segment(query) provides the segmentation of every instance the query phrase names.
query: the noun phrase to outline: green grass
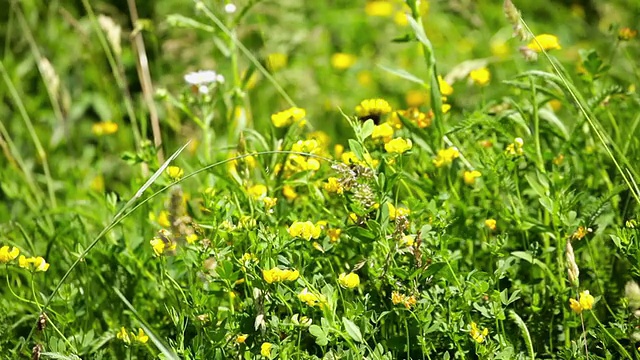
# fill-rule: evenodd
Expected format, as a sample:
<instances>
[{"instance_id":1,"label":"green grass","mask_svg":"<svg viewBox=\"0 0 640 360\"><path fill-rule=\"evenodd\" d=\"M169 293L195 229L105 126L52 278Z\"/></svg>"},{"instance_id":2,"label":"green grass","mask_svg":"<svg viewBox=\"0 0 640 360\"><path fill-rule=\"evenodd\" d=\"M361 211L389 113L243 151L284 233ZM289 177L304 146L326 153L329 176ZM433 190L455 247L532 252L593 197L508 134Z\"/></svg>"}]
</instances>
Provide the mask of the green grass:
<instances>
[{"instance_id":1,"label":"green grass","mask_svg":"<svg viewBox=\"0 0 640 360\"><path fill-rule=\"evenodd\" d=\"M638 176L640 105L637 37L624 28L637 24L638 10L627 2L561 4L528 2L511 3L387 1L244 1L228 14L224 2L139 1L131 13L132 1L28 1L10 1L0 19L0 151L0 350L5 358L98 359L270 359L638 359L640 248L638 240ZM213 70L225 79L204 89L188 84L184 75L199 70ZM556 35L560 44L539 53L524 50L540 33ZM490 80L477 78L479 68L487 68Z\"/></svg>"}]
</instances>

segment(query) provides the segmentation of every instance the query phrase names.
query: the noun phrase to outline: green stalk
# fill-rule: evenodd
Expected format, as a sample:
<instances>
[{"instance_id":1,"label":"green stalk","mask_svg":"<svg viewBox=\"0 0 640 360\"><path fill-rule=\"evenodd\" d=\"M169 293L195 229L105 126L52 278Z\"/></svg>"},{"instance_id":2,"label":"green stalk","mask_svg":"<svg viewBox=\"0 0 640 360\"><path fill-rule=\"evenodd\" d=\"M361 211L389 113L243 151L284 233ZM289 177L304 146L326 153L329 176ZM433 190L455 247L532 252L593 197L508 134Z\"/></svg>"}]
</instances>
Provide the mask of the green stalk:
<instances>
[{"instance_id":1,"label":"green stalk","mask_svg":"<svg viewBox=\"0 0 640 360\"><path fill-rule=\"evenodd\" d=\"M52 176L51 175L46 153L40 141L32 122L20 97L4 66L3 62L0 59L0 72L5 83L18 109L36 148L37 154L42 163L48 191L50 204L52 208L57 208L56 202Z\"/></svg>"},{"instance_id":2,"label":"green stalk","mask_svg":"<svg viewBox=\"0 0 640 360\"><path fill-rule=\"evenodd\" d=\"M536 89L534 82L532 77L529 77L531 87L532 95L532 107L534 127L534 138L537 158L538 168L542 173L546 172L544 164L544 161L541 149L540 132L539 126L540 120L538 112L537 96Z\"/></svg>"}]
</instances>

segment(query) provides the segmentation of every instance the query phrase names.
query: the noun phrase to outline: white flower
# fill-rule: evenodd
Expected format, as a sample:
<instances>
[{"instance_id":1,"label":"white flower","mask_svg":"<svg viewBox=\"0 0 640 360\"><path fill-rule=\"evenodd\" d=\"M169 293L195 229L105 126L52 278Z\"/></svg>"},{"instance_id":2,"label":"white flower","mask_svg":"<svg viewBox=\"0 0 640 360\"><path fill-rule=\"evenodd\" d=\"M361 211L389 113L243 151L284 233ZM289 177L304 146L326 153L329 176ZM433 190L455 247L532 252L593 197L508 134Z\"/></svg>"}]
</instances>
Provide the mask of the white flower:
<instances>
[{"instance_id":1,"label":"white flower","mask_svg":"<svg viewBox=\"0 0 640 360\"><path fill-rule=\"evenodd\" d=\"M200 85L212 83L217 82L218 78L218 74L214 71L210 70L200 70L202 71L192 72L185 75L184 78L186 82L192 85Z\"/></svg>"},{"instance_id":2,"label":"white flower","mask_svg":"<svg viewBox=\"0 0 640 360\"><path fill-rule=\"evenodd\" d=\"M184 76L185 81L189 84L197 87L200 94L205 94L205 95L209 93L209 89L208 85L212 83L224 83L225 80L223 76L219 74L212 70L200 70L202 71L193 72L189 73Z\"/></svg>"},{"instance_id":3,"label":"white flower","mask_svg":"<svg viewBox=\"0 0 640 360\"><path fill-rule=\"evenodd\" d=\"M224 9L226 13L231 14L235 12L236 10L237 9L235 4L231 3L227 4L226 4Z\"/></svg>"}]
</instances>

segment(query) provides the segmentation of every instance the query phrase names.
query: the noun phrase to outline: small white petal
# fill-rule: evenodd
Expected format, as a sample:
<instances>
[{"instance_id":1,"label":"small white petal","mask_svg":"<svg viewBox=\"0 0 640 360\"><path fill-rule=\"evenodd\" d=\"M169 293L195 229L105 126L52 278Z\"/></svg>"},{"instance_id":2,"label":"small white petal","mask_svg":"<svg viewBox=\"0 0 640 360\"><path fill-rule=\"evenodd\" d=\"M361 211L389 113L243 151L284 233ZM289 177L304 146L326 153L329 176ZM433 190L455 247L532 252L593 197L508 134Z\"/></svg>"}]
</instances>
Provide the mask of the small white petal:
<instances>
[{"instance_id":1,"label":"small white petal","mask_svg":"<svg viewBox=\"0 0 640 360\"><path fill-rule=\"evenodd\" d=\"M229 3L230 4L226 4L224 9L226 13L231 14L235 12L236 10L237 9L235 4Z\"/></svg>"},{"instance_id":2,"label":"small white petal","mask_svg":"<svg viewBox=\"0 0 640 360\"><path fill-rule=\"evenodd\" d=\"M205 85L200 85L198 89L200 94L204 94L205 95L209 93L209 88Z\"/></svg>"},{"instance_id":3,"label":"small white petal","mask_svg":"<svg viewBox=\"0 0 640 360\"><path fill-rule=\"evenodd\" d=\"M195 85L207 84L209 83L216 82L217 74L215 71L209 70L201 70L201 71L189 73L184 76L185 81L190 84Z\"/></svg>"}]
</instances>

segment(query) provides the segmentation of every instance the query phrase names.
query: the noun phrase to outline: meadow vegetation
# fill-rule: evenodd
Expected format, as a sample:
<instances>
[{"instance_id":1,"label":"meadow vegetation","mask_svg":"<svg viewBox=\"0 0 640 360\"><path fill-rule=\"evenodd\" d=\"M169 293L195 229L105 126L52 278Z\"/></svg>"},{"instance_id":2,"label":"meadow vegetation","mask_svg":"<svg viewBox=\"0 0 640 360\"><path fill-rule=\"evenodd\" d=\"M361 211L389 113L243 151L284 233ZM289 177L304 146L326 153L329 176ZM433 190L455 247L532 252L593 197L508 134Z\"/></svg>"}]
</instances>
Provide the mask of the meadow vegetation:
<instances>
[{"instance_id":1,"label":"meadow vegetation","mask_svg":"<svg viewBox=\"0 0 640 360\"><path fill-rule=\"evenodd\" d=\"M637 25L640 12L634 1L515 2L386 0L262 1L8 0L0 12L0 151L0 358L19 359L640 359L640 248L638 215L640 142L637 137L640 113Z\"/></svg>"}]
</instances>

